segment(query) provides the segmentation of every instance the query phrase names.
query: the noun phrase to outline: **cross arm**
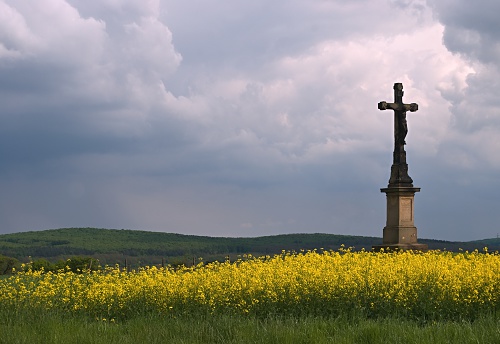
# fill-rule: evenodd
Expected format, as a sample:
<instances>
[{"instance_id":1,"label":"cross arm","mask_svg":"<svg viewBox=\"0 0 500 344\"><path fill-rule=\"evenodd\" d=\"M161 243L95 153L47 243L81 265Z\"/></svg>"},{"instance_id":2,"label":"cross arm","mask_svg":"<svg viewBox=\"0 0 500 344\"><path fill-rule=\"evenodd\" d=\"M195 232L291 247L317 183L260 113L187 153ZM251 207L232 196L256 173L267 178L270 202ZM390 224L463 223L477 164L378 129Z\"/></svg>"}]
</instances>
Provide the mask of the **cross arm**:
<instances>
[{"instance_id":1,"label":"cross arm","mask_svg":"<svg viewBox=\"0 0 500 344\"><path fill-rule=\"evenodd\" d=\"M414 112L418 110L418 104L414 103L409 104L397 103L388 103L384 101L378 103L378 109L381 110L391 109L395 111L402 111L406 112L407 111Z\"/></svg>"}]
</instances>

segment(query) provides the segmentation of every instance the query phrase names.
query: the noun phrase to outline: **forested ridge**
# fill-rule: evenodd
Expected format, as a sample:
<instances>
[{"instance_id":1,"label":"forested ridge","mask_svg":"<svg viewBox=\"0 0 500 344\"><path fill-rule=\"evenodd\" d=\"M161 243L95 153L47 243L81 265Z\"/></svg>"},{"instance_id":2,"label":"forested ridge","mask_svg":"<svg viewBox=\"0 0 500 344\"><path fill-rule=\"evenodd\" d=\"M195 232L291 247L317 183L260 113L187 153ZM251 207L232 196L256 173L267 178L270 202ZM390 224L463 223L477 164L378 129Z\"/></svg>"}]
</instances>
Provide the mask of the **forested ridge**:
<instances>
[{"instance_id":1,"label":"forested ridge","mask_svg":"<svg viewBox=\"0 0 500 344\"><path fill-rule=\"evenodd\" d=\"M311 249L338 250L342 245L358 250L363 249L370 250L372 245L382 244L382 238L318 233L310 234L290 234L256 237L215 237L135 230L91 228L62 228L55 229L7 234L0 235L0 254L23 261L27 261L41 258L54 261L75 256L87 256L97 258L104 264L121 264L127 259L129 263L154 264L164 263L189 264L201 258L207 260L235 259L239 256L247 254L258 255L272 255L287 251L313 250ZM494 239L466 242L457 242L422 239L418 241L428 244L430 249L450 250L450 251L482 249L487 246L490 251L498 250L500 246L500 239Z\"/></svg>"}]
</instances>

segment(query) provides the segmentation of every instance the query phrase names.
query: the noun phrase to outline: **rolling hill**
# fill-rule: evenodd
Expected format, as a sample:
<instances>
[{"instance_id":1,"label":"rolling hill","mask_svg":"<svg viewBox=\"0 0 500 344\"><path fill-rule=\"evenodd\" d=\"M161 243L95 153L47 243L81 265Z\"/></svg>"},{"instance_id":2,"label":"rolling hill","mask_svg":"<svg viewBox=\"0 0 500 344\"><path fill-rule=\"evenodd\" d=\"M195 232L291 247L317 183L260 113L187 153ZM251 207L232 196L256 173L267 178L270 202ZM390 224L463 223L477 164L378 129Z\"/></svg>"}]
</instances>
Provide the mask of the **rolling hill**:
<instances>
[{"instance_id":1,"label":"rolling hill","mask_svg":"<svg viewBox=\"0 0 500 344\"><path fill-rule=\"evenodd\" d=\"M316 249L337 250L343 245L359 250L363 248L370 250L372 245L382 244L382 238L328 234L291 234L246 238L217 237L186 235L172 233L154 232L136 230L87 228L62 228L56 229L6 234L0 235L0 254L26 262L32 259L42 258L53 261L75 256L89 256L99 259L101 263L110 265L121 264L126 260L131 264L155 264L166 263L177 264L181 263L188 264L195 262L200 256L205 260L222 260L228 258L235 259L238 255L251 254L255 256L279 254L282 250L295 251ZM430 249L444 249L452 251L482 249L487 245L491 252L500 249L500 239L491 239L468 242L457 242L422 239L418 241L428 244Z\"/></svg>"}]
</instances>

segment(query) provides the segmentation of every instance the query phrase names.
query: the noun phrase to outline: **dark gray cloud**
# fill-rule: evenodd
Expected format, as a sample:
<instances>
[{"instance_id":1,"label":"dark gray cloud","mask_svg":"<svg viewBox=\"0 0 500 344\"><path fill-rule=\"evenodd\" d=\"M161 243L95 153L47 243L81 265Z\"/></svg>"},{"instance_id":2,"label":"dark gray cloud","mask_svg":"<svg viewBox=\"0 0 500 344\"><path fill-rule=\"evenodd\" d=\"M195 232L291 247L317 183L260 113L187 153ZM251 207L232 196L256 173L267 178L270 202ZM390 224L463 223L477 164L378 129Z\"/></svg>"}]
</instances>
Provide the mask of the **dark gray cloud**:
<instances>
[{"instance_id":1,"label":"dark gray cloud","mask_svg":"<svg viewBox=\"0 0 500 344\"><path fill-rule=\"evenodd\" d=\"M500 9L500 4L493 1L484 1L480 5L465 1L452 2L446 1L431 1L437 16L445 27L443 41L449 50L469 60L474 71L466 79L467 87L460 93L453 96L443 93L444 97L450 100L453 116L448 140L443 143L443 150L449 151L449 161L455 168L460 167L468 169L471 173L470 180L480 183L483 178L487 180L490 174L497 174L500 163L496 153L500 147L500 99L497 91L500 86L499 80L500 72L500 39L498 35L500 31L500 25L495 15Z\"/></svg>"},{"instance_id":2,"label":"dark gray cloud","mask_svg":"<svg viewBox=\"0 0 500 344\"><path fill-rule=\"evenodd\" d=\"M498 63L500 55L499 46L500 40L497 33L500 32L500 24L497 18L497 14L500 10L500 3L493 1L482 1L480 4L462 0L458 1L450 1L442 0L440 1L429 1L436 10L437 15L441 22L445 25L444 42L450 51L458 52L472 58L477 58L484 62Z\"/></svg>"},{"instance_id":3,"label":"dark gray cloud","mask_svg":"<svg viewBox=\"0 0 500 344\"><path fill-rule=\"evenodd\" d=\"M500 163L493 154L498 98L485 86L496 81L486 79L495 50L482 43L495 40L493 26L462 16L468 5L464 2L446 14L447 2L435 1L430 8L424 1L290 1L286 2L244 1L162 1L4 0L0 2L0 190L0 230L4 232L71 226L133 228L210 235L263 235L294 232L323 232L380 236L385 219L385 199L378 189L387 185L392 153L392 115L375 109L379 100L391 100L393 82L404 82L407 99L420 103L420 110L409 118L408 154L413 178L423 192L417 195L417 225L425 238L470 239L497 235L491 225L500 220L483 213L499 203L485 191ZM471 209L478 214L479 233L469 233L473 217L464 215ZM467 30L481 39L463 43L455 31ZM489 195L483 207L477 194L459 201L459 190L474 193ZM483 133L488 135L489 149L479 150ZM473 110L476 102L489 104L485 110ZM489 173L475 169L483 163L489 166Z\"/></svg>"}]
</instances>

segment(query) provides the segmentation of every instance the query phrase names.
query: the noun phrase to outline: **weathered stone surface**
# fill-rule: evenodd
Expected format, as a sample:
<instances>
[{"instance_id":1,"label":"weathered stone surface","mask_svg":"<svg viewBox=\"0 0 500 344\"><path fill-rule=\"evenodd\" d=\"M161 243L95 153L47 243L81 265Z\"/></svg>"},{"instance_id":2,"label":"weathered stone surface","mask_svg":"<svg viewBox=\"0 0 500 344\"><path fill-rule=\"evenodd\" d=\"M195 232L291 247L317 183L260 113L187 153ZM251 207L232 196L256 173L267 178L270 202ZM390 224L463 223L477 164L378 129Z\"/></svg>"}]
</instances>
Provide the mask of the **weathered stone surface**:
<instances>
[{"instance_id":1,"label":"weathered stone surface","mask_svg":"<svg viewBox=\"0 0 500 344\"><path fill-rule=\"evenodd\" d=\"M378 103L378 110L384 110L389 109L394 111L394 143L393 164L391 168L391 174L389 182L389 187L413 187L413 181L408 174L408 166L406 160L406 152L404 148L408 131L406 116L406 111L414 112L418 110L418 104L414 103L408 104L403 104L403 87L402 83L395 83L393 88L394 90L394 103L388 103L384 101Z\"/></svg>"},{"instance_id":2,"label":"weathered stone surface","mask_svg":"<svg viewBox=\"0 0 500 344\"><path fill-rule=\"evenodd\" d=\"M408 132L406 117L406 111L414 112L418 110L418 106L416 103L404 104L402 99L403 95L403 85L400 83L394 83L394 103L388 103L383 101L378 104L379 110L394 109L394 142L393 163L391 167L391 175L388 186L380 191L386 193L387 203L387 218L386 225L383 230L383 245L372 246L374 250L380 250L382 249L391 251L400 250L416 250L423 251L427 250L427 245L417 243L417 229L414 224L414 194L421 189L413 186L413 181L408 174L408 166L406 160L406 153L404 148L406 136Z\"/></svg>"},{"instance_id":3,"label":"weathered stone surface","mask_svg":"<svg viewBox=\"0 0 500 344\"><path fill-rule=\"evenodd\" d=\"M380 191L386 193L387 201L387 226L413 226L414 222L414 194L420 191L420 188L400 187L395 188L385 188Z\"/></svg>"}]
</instances>

